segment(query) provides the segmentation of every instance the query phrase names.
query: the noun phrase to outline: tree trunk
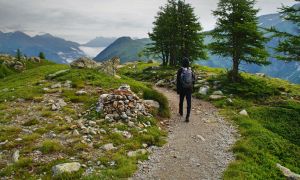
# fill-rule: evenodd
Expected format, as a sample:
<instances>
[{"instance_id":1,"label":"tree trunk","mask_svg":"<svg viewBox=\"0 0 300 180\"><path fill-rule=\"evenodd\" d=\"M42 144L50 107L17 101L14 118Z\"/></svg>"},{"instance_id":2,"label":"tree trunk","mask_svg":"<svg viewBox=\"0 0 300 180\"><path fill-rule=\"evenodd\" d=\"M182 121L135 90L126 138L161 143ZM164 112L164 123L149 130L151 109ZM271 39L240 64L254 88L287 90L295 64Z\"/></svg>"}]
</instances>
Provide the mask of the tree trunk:
<instances>
[{"instance_id":1,"label":"tree trunk","mask_svg":"<svg viewBox=\"0 0 300 180\"><path fill-rule=\"evenodd\" d=\"M233 58L233 65L231 74L230 74L232 82L237 82L239 79L239 63L240 63L238 58L234 57Z\"/></svg>"}]
</instances>

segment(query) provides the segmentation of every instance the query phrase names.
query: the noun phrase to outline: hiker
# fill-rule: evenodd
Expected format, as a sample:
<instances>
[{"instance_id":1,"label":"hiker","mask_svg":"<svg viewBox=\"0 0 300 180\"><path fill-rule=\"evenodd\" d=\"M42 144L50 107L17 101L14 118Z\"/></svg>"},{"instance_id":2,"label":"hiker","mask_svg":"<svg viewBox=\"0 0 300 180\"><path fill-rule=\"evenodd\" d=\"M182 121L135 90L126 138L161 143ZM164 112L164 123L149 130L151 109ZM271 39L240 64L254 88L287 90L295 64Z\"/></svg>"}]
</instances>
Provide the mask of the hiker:
<instances>
[{"instance_id":1,"label":"hiker","mask_svg":"<svg viewBox=\"0 0 300 180\"><path fill-rule=\"evenodd\" d=\"M182 62L182 67L178 70L177 75L177 94L181 95L180 96L179 111L180 116L183 116L183 106L184 98L186 98L187 104L187 112L185 122L189 122L191 107L191 98L193 90L193 86L195 82L195 75L190 66L190 63L188 58L184 58Z\"/></svg>"}]
</instances>

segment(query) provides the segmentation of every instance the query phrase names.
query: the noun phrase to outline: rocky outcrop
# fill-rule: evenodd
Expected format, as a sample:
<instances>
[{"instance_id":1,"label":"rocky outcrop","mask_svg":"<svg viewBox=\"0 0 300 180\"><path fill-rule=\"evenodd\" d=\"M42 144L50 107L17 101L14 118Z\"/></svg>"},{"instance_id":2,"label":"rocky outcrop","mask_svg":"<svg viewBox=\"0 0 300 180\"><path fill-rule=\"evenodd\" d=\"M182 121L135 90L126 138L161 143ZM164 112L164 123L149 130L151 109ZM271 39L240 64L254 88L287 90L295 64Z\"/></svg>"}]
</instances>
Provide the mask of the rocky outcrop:
<instances>
[{"instance_id":1,"label":"rocky outcrop","mask_svg":"<svg viewBox=\"0 0 300 180\"><path fill-rule=\"evenodd\" d=\"M83 68L92 69L97 69L99 66L99 64L95 61L86 57L82 57L72 62L70 65L72 68L85 69Z\"/></svg>"}]
</instances>

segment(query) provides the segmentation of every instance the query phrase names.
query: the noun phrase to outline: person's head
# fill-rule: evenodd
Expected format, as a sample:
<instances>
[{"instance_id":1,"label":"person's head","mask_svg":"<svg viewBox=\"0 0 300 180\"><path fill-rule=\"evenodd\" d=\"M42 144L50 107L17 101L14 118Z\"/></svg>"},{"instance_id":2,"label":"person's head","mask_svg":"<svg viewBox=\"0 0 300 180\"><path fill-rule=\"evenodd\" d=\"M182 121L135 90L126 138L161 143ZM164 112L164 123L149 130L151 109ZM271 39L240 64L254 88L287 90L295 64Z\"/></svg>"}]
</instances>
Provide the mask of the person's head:
<instances>
[{"instance_id":1,"label":"person's head","mask_svg":"<svg viewBox=\"0 0 300 180\"><path fill-rule=\"evenodd\" d=\"M189 59L186 57L184 57L182 61L182 67L189 67L190 65Z\"/></svg>"}]
</instances>

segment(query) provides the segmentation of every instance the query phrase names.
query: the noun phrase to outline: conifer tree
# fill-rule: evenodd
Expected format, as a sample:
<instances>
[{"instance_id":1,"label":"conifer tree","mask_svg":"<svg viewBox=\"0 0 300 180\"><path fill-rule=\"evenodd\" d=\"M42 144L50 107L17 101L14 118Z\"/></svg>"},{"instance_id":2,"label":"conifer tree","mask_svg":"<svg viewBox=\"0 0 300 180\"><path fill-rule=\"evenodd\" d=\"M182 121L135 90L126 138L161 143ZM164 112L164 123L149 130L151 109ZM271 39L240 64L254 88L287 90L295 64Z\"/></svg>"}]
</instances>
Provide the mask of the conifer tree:
<instances>
[{"instance_id":1,"label":"conifer tree","mask_svg":"<svg viewBox=\"0 0 300 180\"><path fill-rule=\"evenodd\" d=\"M42 59L46 59L45 56L46 55L42 52L39 53L39 58Z\"/></svg>"},{"instance_id":2,"label":"conifer tree","mask_svg":"<svg viewBox=\"0 0 300 180\"><path fill-rule=\"evenodd\" d=\"M267 60L268 54L264 47L266 40L263 35L263 33L259 31L257 24L258 20L257 16L258 10L254 8L256 0L220 0L217 9L213 11L213 15L217 18L216 28L212 32L213 42L209 46L213 54L219 55L223 57L231 57L233 66L231 71L229 73L229 77L231 81L235 82L239 80L239 66L242 61L248 63L252 63L260 65L265 65L270 63Z\"/></svg>"},{"instance_id":3,"label":"conifer tree","mask_svg":"<svg viewBox=\"0 0 300 180\"><path fill-rule=\"evenodd\" d=\"M150 44L146 50L147 53L151 53L159 56L162 60L164 65L176 66L180 63L183 57L187 57L192 60L200 58L206 59L206 53L204 49L203 36L201 33L202 28L196 17L194 13L194 9L188 4L181 0L169 0L167 4L163 7L161 7L159 12L155 19L154 23L154 27L151 34L149 32L149 37L154 42Z\"/></svg>"},{"instance_id":4,"label":"conifer tree","mask_svg":"<svg viewBox=\"0 0 300 180\"><path fill-rule=\"evenodd\" d=\"M17 49L16 56L17 61L21 61L22 57L22 53L21 53L20 49Z\"/></svg>"},{"instance_id":5,"label":"conifer tree","mask_svg":"<svg viewBox=\"0 0 300 180\"><path fill-rule=\"evenodd\" d=\"M281 54L276 56L277 59L288 61L300 61L300 4L298 4L291 7L284 6L280 9L280 13L285 20L293 22L298 28L298 31L294 34L289 33L285 32L282 32L272 27L270 31L276 34L273 36L279 37L281 40L276 48L275 47L276 52L281 53Z\"/></svg>"}]
</instances>

